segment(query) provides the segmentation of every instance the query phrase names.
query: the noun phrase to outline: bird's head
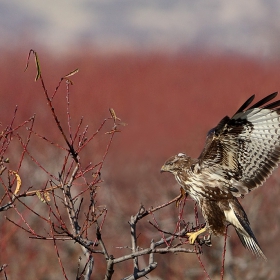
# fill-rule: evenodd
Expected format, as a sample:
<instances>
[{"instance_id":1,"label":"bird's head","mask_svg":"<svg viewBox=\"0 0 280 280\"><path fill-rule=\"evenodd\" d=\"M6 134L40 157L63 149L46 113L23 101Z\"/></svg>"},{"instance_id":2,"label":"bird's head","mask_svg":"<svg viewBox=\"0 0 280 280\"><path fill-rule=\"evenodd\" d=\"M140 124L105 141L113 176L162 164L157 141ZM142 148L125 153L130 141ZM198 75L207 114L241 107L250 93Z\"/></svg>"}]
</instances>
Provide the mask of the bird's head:
<instances>
[{"instance_id":1,"label":"bird's head","mask_svg":"<svg viewBox=\"0 0 280 280\"><path fill-rule=\"evenodd\" d=\"M191 158L187 156L187 155L183 153L176 154L178 155L173 156L167 160L161 168L161 172L170 172L174 174L175 174L179 171L186 169L186 167L189 167L189 163Z\"/></svg>"}]
</instances>

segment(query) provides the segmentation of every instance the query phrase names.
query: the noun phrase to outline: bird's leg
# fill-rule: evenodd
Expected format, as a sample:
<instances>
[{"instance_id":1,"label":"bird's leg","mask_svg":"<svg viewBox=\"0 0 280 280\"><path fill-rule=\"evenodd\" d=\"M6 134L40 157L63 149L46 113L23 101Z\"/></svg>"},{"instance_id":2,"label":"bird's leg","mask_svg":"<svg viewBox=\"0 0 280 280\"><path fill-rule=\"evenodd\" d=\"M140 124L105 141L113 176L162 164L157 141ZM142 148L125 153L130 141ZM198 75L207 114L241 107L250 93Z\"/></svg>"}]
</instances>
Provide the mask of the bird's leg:
<instances>
[{"instance_id":1,"label":"bird's leg","mask_svg":"<svg viewBox=\"0 0 280 280\"><path fill-rule=\"evenodd\" d=\"M207 230L206 225L205 227L195 232L188 233L186 234L189 238L189 242L190 244L194 244L195 241L198 236L199 235Z\"/></svg>"},{"instance_id":2,"label":"bird's leg","mask_svg":"<svg viewBox=\"0 0 280 280\"><path fill-rule=\"evenodd\" d=\"M176 207L178 208L180 203L184 197L185 196L189 195L184 191L184 190L181 186L180 190L180 194L181 193L179 197L176 201Z\"/></svg>"}]
</instances>

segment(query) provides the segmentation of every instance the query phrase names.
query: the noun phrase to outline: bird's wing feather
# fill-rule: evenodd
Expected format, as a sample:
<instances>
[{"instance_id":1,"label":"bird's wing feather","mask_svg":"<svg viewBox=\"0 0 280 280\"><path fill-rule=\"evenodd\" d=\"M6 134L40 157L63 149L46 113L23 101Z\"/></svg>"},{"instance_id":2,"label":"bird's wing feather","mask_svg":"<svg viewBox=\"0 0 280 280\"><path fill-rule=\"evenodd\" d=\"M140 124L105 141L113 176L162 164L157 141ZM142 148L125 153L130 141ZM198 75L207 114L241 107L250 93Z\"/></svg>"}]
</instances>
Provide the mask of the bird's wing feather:
<instances>
[{"instance_id":1,"label":"bird's wing feather","mask_svg":"<svg viewBox=\"0 0 280 280\"><path fill-rule=\"evenodd\" d=\"M248 109L246 109L252 101L253 97L249 98L239 109L232 118L226 117L212 130L208 134L205 146L199 158L199 163L201 168L207 168L212 172L221 176L230 183L231 191L237 196L247 193L252 189L261 185L269 176L280 160L280 101L266 104L278 94L273 93L255 104Z\"/></svg>"}]
</instances>

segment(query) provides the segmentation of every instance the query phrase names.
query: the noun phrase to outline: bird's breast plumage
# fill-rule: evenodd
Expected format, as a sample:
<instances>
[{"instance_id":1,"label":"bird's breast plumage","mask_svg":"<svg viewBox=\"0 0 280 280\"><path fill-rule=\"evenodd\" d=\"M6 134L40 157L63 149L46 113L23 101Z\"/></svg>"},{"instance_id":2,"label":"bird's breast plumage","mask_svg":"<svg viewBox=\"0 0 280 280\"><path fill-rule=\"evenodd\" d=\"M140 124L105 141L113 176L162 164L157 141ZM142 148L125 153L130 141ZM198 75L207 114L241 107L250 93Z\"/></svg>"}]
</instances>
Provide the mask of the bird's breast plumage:
<instances>
[{"instance_id":1,"label":"bird's breast plumage","mask_svg":"<svg viewBox=\"0 0 280 280\"><path fill-rule=\"evenodd\" d=\"M211 172L206 169L202 169L196 173L192 171L192 167L186 172L178 172L175 176L177 181L188 194L196 201L200 204L202 199L214 200L233 197L229 189L230 181L226 180L222 175Z\"/></svg>"}]
</instances>

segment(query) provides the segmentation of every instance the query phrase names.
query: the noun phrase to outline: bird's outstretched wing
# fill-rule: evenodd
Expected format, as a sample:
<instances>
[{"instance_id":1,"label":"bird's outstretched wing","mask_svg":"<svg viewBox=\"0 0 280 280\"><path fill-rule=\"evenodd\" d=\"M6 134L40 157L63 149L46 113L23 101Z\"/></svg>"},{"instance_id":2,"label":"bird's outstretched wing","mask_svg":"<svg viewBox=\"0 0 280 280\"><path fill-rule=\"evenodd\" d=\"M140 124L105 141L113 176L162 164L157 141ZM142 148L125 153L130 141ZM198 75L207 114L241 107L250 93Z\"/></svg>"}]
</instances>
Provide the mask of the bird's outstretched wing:
<instances>
[{"instance_id":1,"label":"bird's outstretched wing","mask_svg":"<svg viewBox=\"0 0 280 280\"><path fill-rule=\"evenodd\" d=\"M254 188L262 185L277 165L280 160L280 100L270 103L268 102L277 96L277 92L264 98L252 106L247 108L253 102L254 96L250 97L231 118L227 117L223 118L217 126L209 131L204 149L199 157L199 162L200 168L205 168L230 182L229 186L230 190L236 197L247 193Z\"/></svg>"}]
</instances>

